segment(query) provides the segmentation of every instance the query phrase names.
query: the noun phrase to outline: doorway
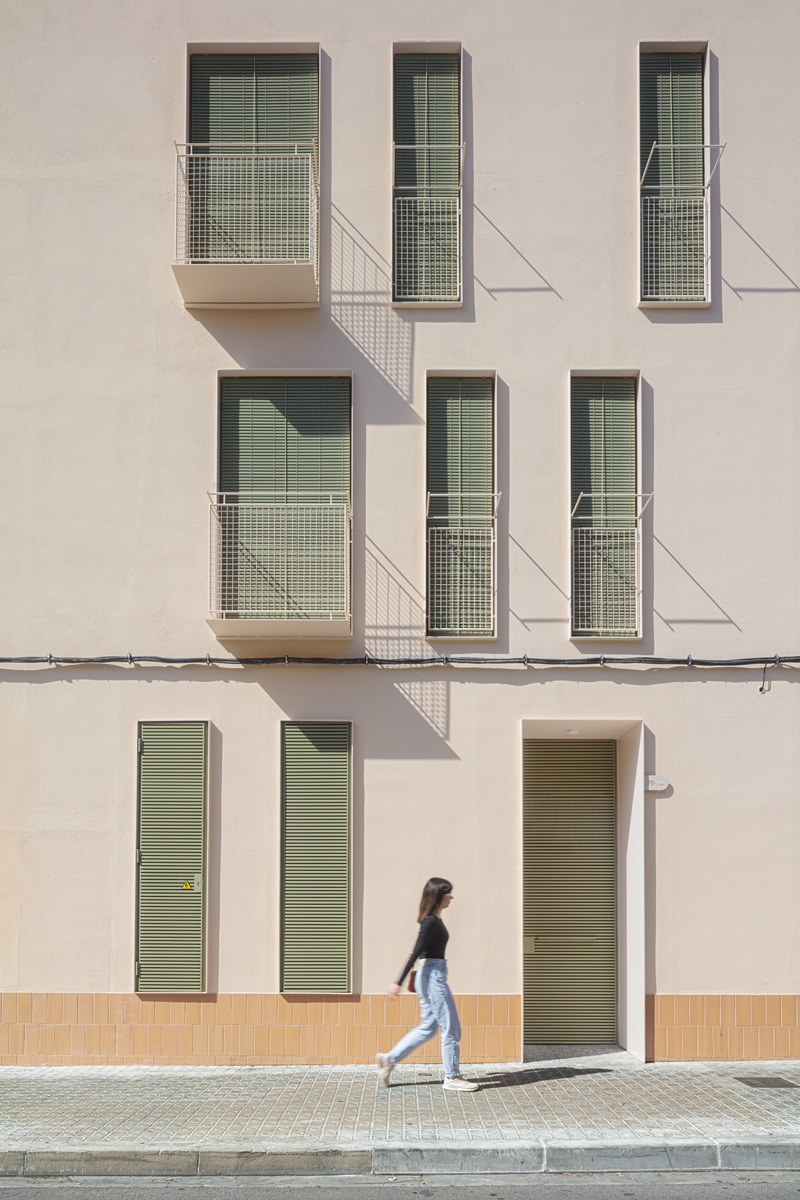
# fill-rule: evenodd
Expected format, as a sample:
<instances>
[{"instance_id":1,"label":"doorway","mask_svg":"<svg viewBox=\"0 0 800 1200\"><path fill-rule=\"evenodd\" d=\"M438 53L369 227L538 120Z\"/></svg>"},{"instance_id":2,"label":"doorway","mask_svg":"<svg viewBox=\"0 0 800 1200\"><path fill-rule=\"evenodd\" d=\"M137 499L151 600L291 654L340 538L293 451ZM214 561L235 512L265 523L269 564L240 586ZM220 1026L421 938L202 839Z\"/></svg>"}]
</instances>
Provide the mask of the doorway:
<instances>
[{"instance_id":1,"label":"doorway","mask_svg":"<svg viewBox=\"0 0 800 1200\"><path fill-rule=\"evenodd\" d=\"M606 739L572 741L525 738L523 746L523 1044L614 1044L618 1042L617 787L617 741Z\"/></svg>"}]
</instances>

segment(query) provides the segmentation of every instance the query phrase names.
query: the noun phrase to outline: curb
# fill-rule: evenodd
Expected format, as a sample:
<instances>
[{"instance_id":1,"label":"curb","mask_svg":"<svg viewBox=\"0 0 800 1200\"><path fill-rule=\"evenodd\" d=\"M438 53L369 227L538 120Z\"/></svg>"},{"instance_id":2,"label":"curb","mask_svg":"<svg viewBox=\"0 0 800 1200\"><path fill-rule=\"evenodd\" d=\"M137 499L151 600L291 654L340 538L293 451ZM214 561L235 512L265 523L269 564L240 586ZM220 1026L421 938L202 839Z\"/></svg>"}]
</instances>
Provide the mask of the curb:
<instances>
[{"instance_id":1,"label":"curb","mask_svg":"<svg viewBox=\"0 0 800 1200\"><path fill-rule=\"evenodd\" d=\"M181 1149L149 1149L131 1148L0 1150L0 1177L132 1176L137 1177L289 1176L462 1174L500 1174L704 1171L714 1170L777 1171L800 1170L800 1141L766 1137L740 1141L682 1140L667 1139L636 1142L591 1141L442 1144L424 1145L397 1144L363 1148L311 1147L300 1150L284 1147L253 1149L197 1148Z\"/></svg>"}]
</instances>

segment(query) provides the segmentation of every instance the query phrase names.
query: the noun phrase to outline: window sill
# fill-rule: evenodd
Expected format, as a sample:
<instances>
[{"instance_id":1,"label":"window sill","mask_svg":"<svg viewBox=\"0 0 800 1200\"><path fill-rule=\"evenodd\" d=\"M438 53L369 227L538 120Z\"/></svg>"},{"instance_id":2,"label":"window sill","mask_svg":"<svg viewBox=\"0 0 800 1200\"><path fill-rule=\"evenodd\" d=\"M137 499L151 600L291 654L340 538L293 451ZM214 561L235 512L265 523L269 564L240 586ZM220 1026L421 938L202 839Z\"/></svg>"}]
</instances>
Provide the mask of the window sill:
<instances>
[{"instance_id":1,"label":"window sill","mask_svg":"<svg viewBox=\"0 0 800 1200\"><path fill-rule=\"evenodd\" d=\"M650 301L640 300L637 307L642 310L676 310L707 309L711 307L711 300L697 301Z\"/></svg>"},{"instance_id":2,"label":"window sill","mask_svg":"<svg viewBox=\"0 0 800 1200\"><path fill-rule=\"evenodd\" d=\"M466 635L443 633L435 633L425 632L426 639L434 643L453 642L486 643L497 642L497 634Z\"/></svg>"},{"instance_id":3,"label":"window sill","mask_svg":"<svg viewBox=\"0 0 800 1200\"><path fill-rule=\"evenodd\" d=\"M271 641L278 639L298 641L311 640L348 640L352 638L351 619L269 619L247 618L208 618L206 623L218 639L260 640Z\"/></svg>"},{"instance_id":4,"label":"window sill","mask_svg":"<svg viewBox=\"0 0 800 1200\"><path fill-rule=\"evenodd\" d=\"M462 309L464 305L463 299L458 301L435 302L431 301L400 301L392 300L391 306L394 309L404 310L403 309L432 311Z\"/></svg>"},{"instance_id":5,"label":"window sill","mask_svg":"<svg viewBox=\"0 0 800 1200\"><path fill-rule=\"evenodd\" d=\"M596 643L603 644L612 643L616 646L625 644L630 645L636 645L641 643L643 639L643 634L637 634L634 636L604 635L583 635L571 634L568 640L574 645L583 645Z\"/></svg>"}]
</instances>

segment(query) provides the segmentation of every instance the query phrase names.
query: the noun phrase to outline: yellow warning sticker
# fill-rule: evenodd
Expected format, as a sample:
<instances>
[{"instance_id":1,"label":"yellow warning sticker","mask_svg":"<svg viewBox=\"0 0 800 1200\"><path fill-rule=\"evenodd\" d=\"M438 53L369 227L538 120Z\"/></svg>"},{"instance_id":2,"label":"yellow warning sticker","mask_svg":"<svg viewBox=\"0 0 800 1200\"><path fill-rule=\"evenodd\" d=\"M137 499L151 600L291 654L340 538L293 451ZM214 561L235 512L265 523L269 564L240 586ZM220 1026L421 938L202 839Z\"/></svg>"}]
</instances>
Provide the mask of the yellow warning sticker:
<instances>
[{"instance_id":1,"label":"yellow warning sticker","mask_svg":"<svg viewBox=\"0 0 800 1200\"><path fill-rule=\"evenodd\" d=\"M182 886L182 890L191 890L191 886L188 880L187 879Z\"/></svg>"}]
</instances>

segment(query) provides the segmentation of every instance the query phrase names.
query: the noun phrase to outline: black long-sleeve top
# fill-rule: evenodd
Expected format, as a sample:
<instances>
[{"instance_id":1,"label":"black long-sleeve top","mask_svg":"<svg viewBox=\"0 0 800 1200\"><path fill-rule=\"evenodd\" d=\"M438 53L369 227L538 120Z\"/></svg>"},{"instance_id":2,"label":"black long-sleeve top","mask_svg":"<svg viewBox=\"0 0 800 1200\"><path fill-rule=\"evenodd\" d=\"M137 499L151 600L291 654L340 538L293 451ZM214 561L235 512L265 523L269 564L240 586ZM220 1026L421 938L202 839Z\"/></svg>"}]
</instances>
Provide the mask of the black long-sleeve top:
<instances>
[{"instance_id":1,"label":"black long-sleeve top","mask_svg":"<svg viewBox=\"0 0 800 1200\"><path fill-rule=\"evenodd\" d=\"M432 914L421 921L418 937L411 954L397 982L400 986L418 958L433 959L444 959L446 946L449 938L449 934L440 917Z\"/></svg>"}]
</instances>

